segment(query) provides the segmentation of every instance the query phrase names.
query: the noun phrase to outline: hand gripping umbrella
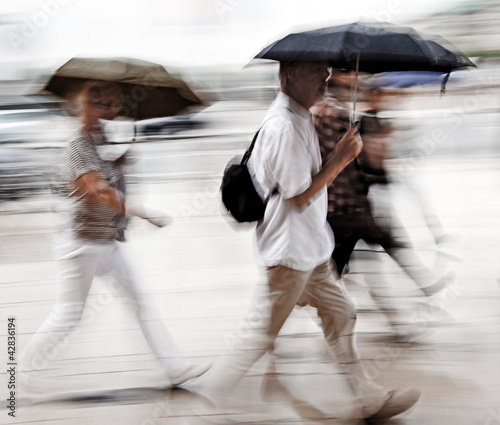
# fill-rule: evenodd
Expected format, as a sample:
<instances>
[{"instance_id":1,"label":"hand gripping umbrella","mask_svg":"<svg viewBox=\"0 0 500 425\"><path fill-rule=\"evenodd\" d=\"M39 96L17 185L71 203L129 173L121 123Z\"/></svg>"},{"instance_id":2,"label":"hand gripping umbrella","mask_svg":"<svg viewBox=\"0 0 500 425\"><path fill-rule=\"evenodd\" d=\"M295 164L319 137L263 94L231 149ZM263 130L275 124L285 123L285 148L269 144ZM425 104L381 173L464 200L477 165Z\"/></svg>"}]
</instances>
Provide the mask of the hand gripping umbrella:
<instances>
[{"instance_id":1,"label":"hand gripping umbrella","mask_svg":"<svg viewBox=\"0 0 500 425\"><path fill-rule=\"evenodd\" d=\"M393 71L430 71L448 73L454 70L474 66L470 60L443 39L440 43L426 38L411 28L382 22L374 23L355 23L290 34L282 39L273 43L257 54L255 58L283 61L326 61L334 68L351 70L356 72L356 80L353 98L353 109L355 113L357 78L358 72L377 73ZM447 44L446 48L441 44Z\"/></svg>"},{"instance_id":2,"label":"hand gripping umbrella","mask_svg":"<svg viewBox=\"0 0 500 425\"><path fill-rule=\"evenodd\" d=\"M184 108L202 103L182 79L171 74L161 65L141 60L124 58L73 58L59 68L51 78L45 89L69 100L77 94L87 80L99 80L115 82L120 84L123 90L124 106L120 114L137 120L175 115Z\"/></svg>"}]
</instances>

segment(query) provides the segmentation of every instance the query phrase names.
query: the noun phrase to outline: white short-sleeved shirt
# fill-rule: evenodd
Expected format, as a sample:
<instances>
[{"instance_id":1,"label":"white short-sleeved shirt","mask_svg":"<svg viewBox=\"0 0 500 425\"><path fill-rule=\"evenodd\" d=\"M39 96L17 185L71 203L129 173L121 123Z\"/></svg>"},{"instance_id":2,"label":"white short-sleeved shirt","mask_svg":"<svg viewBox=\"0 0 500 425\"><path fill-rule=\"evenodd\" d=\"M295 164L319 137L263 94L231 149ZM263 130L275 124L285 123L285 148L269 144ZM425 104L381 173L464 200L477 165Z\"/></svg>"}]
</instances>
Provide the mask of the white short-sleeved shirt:
<instances>
[{"instance_id":1,"label":"white short-sleeved shirt","mask_svg":"<svg viewBox=\"0 0 500 425\"><path fill-rule=\"evenodd\" d=\"M326 221L327 209L327 187L322 188L310 201L310 205L300 210L292 206L287 200L304 192L311 184L312 176L318 173L322 166L318 140L311 113L298 104L284 93L280 92L268 111L258 137L249 164L254 174L253 178L260 187L265 197L270 196L263 219L258 223L256 231L258 249L266 267L282 265L301 271L311 270L329 259L334 247L333 233ZM273 193L276 188L278 193Z\"/></svg>"}]
</instances>

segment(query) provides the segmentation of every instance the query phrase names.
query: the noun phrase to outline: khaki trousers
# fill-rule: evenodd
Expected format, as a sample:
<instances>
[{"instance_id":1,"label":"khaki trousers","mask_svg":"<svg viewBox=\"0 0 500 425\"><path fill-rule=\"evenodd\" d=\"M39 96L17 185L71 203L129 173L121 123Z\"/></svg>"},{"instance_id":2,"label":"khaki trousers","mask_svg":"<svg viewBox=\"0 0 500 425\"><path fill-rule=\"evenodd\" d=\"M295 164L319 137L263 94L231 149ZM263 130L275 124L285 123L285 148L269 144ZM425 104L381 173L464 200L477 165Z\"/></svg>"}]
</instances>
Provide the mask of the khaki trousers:
<instances>
[{"instance_id":1,"label":"khaki trousers","mask_svg":"<svg viewBox=\"0 0 500 425\"><path fill-rule=\"evenodd\" d=\"M355 308L346 291L342 280L338 279L330 260L309 271L298 271L281 265L267 268L268 284L268 305L264 309L268 313L262 313L263 321L260 326L256 324L238 343L222 364L221 371L224 375L219 386L220 396L225 397L260 357L273 347L273 343L284 323L296 305L304 306L308 304L317 309L326 340L333 351L340 367L346 376L355 396L359 399L364 416L379 410L387 395L386 391L368 377L356 349L354 331L356 320Z\"/></svg>"}]
</instances>

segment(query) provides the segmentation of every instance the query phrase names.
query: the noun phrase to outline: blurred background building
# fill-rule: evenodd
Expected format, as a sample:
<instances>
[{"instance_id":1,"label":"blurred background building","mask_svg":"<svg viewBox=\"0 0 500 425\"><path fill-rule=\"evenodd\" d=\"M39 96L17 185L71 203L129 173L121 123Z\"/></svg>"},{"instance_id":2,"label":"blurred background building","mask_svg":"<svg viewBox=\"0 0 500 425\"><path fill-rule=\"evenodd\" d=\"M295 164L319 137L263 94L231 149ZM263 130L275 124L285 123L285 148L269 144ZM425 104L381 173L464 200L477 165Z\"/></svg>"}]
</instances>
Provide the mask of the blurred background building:
<instances>
[{"instance_id":1,"label":"blurred background building","mask_svg":"<svg viewBox=\"0 0 500 425\"><path fill-rule=\"evenodd\" d=\"M499 47L500 43L500 35L498 27L498 23L500 18L500 3L495 0L468 0L444 7L442 11L430 14L424 18L414 21L418 28L424 32L432 34L438 34L453 43L469 56L484 59L498 59L500 55Z\"/></svg>"}]
</instances>

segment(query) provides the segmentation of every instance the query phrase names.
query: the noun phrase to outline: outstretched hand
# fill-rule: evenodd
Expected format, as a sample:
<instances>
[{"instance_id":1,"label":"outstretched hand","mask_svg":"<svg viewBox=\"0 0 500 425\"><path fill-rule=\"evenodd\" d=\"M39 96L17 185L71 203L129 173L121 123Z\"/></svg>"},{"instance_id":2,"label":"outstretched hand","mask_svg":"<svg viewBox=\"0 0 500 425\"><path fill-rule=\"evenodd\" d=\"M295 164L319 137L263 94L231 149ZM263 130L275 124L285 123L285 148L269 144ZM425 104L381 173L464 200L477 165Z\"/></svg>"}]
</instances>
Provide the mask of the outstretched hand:
<instances>
[{"instance_id":1,"label":"outstretched hand","mask_svg":"<svg viewBox=\"0 0 500 425\"><path fill-rule=\"evenodd\" d=\"M144 219L148 221L152 224L160 228L165 227L173 223L173 219L169 216L160 211L147 207L143 205L127 201L126 206L126 210L127 214L138 217Z\"/></svg>"},{"instance_id":2,"label":"outstretched hand","mask_svg":"<svg viewBox=\"0 0 500 425\"><path fill-rule=\"evenodd\" d=\"M160 216L154 215L156 216L151 216L145 217L147 221L148 221L152 224L160 228L162 228L172 224L173 222L173 218L169 216L165 215Z\"/></svg>"}]
</instances>

